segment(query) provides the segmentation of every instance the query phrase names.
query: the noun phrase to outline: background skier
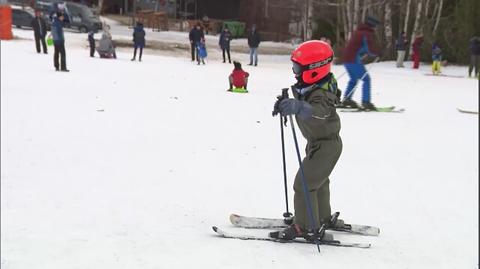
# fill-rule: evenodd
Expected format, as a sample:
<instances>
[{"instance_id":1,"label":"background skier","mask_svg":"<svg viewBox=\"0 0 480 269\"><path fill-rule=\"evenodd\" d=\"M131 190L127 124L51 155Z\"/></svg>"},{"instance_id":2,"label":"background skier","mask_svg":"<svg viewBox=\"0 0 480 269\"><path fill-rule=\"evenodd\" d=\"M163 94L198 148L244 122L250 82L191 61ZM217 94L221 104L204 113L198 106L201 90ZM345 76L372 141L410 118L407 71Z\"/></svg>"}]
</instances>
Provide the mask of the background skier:
<instances>
[{"instance_id":1,"label":"background skier","mask_svg":"<svg viewBox=\"0 0 480 269\"><path fill-rule=\"evenodd\" d=\"M96 33L92 30L90 30L88 34L88 39L90 50L90 57L94 57L95 49L96 45L95 44L94 34Z\"/></svg>"},{"instance_id":2,"label":"background skier","mask_svg":"<svg viewBox=\"0 0 480 269\"><path fill-rule=\"evenodd\" d=\"M468 71L469 75L470 78L472 74L473 69L475 71L474 74L475 77L478 77L480 72L479 68L480 62L480 37L476 36L476 37L471 37L469 46L470 48L470 62Z\"/></svg>"},{"instance_id":3,"label":"background skier","mask_svg":"<svg viewBox=\"0 0 480 269\"><path fill-rule=\"evenodd\" d=\"M304 172L308 193L304 193L300 171L296 175L294 185L294 206L295 210L294 223L283 231L270 233L271 237L291 240L297 237L310 237L313 231L309 230L312 224L308 217L305 196L308 195L311 202L314 220L318 225L317 230L323 223L334 226L339 225L343 226L343 221L339 220L335 223L330 223L331 213L330 202L329 177L342 151L342 141L339 135L340 127L340 120L335 107L338 103L340 94L335 78L330 71L333 59L333 49L325 42L314 40L305 42L293 51L291 58L293 65L293 70L297 83L291 87L294 98L279 100L275 103L274 114L279 113L283 116L294 115L301 132L307 140L306 155L303 161ZM332 234L325 234L324 240L333 240Z\"/></svg>"},{"instance_id":4,"label":"background skier","mask_svg":"<svg viewBox=\"0 0 480 269\"><path fill-rule=\"evenodd\" d=\"M441 73L441 63L442 57L441 53L442 51L438 44L439 43L434 42L432 46L432 73L435 75L437 75Z\"/></svg>"},{"instance_id":5,"label":"background skier","mask_svg":"<svg viewBox=\"0 0 480 269\"><path fill-rule=\"evenodd\" d=\"M412 48L413 54L412 53L413 67L414 69L418 69L419 68L420 58L420 54L421 46L423 42L423 36L422 34L418 34L412 44Z\"/></svg>"},{"instance_id":6,"label":"background skier","mask_svg":"<svg viewBox=\"0 0 480 269\"><path fill-rule=\"evenodd\" d=\"M405 54L408 43L406 36L406 33L402 31L396 42L397 57L396 66L397 67L399 68L404 67L403 63L405 56Z\"/></svg>"},{"instance_id":7,"label":"background skier","mask_svg":"<svg viewBox=\"0 0 480 269\"><path fill-rule=\"evenodd\" d=\"M351 99L354 92L352 92L359 80L363 80L362 91L362 108L366 110L376 110L376 107L371 102L371 98L370 94L371 88L371 79L362 61L362 57L366 55L375 56L379 56L379 51L374 43L374 28L379 24L378 20L372 17L367 17L365 23L360 25L356 31L352 35L344 51L343 59L344 65L350 77L342 104L343 107L350 107L354 108L358 107L357 103Z\"/></svg>"}]
</instances>

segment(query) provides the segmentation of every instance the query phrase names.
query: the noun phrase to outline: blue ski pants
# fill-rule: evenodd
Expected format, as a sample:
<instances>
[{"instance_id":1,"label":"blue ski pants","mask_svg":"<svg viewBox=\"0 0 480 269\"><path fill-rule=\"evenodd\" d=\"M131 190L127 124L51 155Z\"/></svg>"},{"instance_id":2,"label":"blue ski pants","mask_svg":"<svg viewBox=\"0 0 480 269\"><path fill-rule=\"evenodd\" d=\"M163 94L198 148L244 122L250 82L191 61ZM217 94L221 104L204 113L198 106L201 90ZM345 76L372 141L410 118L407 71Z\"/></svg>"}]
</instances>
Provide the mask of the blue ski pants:
<instances>
[{"instance_id":1,"label":"blue ski pants","mask_svg":"<svg viewBox=\"0 0 480 269\"><path fill-rule=\"evenodd\" d=\"M345 92L344 99L351 99L353 95L353 90L360 79L363 80L362 91L362 103L370 102L371 80L369 75L366 70L364 65L360 63L345 63L344 65L349 75L350 79L348 83L347 88Z\"/></svg>"}]
</instances>

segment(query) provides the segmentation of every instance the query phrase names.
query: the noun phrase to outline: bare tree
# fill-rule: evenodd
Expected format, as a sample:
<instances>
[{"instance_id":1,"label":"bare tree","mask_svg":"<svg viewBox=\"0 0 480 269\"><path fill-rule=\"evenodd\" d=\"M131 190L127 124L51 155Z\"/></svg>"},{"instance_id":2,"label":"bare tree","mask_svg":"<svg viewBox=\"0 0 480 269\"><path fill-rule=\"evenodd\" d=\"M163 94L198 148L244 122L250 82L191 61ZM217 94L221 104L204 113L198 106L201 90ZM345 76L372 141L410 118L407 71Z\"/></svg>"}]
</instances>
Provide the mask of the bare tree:
<instances>
[{"instance_id":1,"label":"bare tree","mask_svg":"<svg viewBox=\"0 0 480 269\"><path fill-rule=\"evenodd\" d=\"M343 5L341 9L343 25L344 33L344 40L347 41L348 41L349 37L349 30L348 23L346 7L345 9ZM342 4L345 5L345 0L342 0Z\"/></svg>"},{"instance_id":2,"label":"bare tree","mask_svg":"<svg viewBox=\"0 0 480 269\"><path fill-rule=\"evenodd\" d=\"M433 33L434 37L437 31L441 15L442 11L443 4L443 0L440 0L439 5L437 16L433 30Z\"/></svg>"},{"instance_id":3,"label":"bare tree","mask_svg":"<svg viewBox=\"0 0 480 269\"><path fill-rule=\"evenodd\" d=\"M411 0L408 0L407 3L406 8L406 12L404 26L403 30L406 34L407 33L408 27L409 18L410 12Z\"/></svg>"},{"instance_id":4,"label":"bare tree","mask_svg":"<svg viewBox=\"0 0 480 269\"><path fill-rule=\"evenodd\" d=\"M384 32L386 40L386 47L387 57L390 56L392 45L393 40L392 35L392 18L391 14L392 14L391 4L391 0L386 0L385 7L384 27Z\"/></svg>"},{"instance_id":5,"label":"bare tree","mask_svg":"<svg viewBox=\"0 0 480 269\"><path fill-rule=\"evenodd\" d=\"M411 50L410 48L409 56L413 54L412 45L418 30L418 27L420 23L421 14L422 8L423 0L418 0L417 8L416 13L414 25L414 27L412 31L410 46Z\"/></svg>"},{"instance_id":6,"label":"bare tree","mask_svg":"<svg viewBox=\"0 0 480 269\"><path fill-rule=\"evenodd\" d=\"M352 22L353 15L352 17L351 2L353 0L346 0L346 12L347 26L348 32L347 36L348 38L346 39L349 39L351 35L353 26L353 20Z\"/></svg>"},{"instance_id":7,"label":"bare tree","mask_svg":"<svg viewBox=\"0 0 480 269\"><path fill-rule=\"evenodd\" d=\"M354 0L354 4L353 17L352 31L356 29L358 24L358 20L360 9L359 0Z\"/></svg>"},{"instance_id":8,"label":"bare tree","mask_svg":"<svg viewBox=\"0 0 480 269\"><path fill-rule=\"evenodd\" d=\"M103 7L104 0L98 0L97 13L100 14L101 14Z\"/></svg>"},{"instance_id":9,"label":"bare tree","mask_svg":"<svg viewBox=\"0 0 480 269\"><path fill-rule=\"evenodd\" d=\"M363 5L362 11L361 22L364 22L366 17L367 11L371 3L370 4L370 0L364 0Z\"/></svg>"}]
</instances>

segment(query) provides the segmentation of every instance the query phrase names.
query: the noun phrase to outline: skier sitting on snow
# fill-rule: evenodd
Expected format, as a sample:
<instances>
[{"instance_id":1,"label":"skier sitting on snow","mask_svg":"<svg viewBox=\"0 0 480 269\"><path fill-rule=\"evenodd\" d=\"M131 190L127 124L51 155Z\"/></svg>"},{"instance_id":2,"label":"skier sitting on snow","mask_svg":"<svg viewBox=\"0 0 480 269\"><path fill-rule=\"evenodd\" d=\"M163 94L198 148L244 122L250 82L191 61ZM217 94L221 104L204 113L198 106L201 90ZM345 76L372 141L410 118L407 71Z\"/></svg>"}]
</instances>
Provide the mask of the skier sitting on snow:
<instances>
[{"instance_id":1,"label":"skier sitting on snow","mask_svg":"<svg viewBox=\"0 0 480 269\"><path fill-rule=\"evenodd\" d=\"M346 107L357 108L358 106L356 102L352 100L353 91L359 80L363 80L362 91L362 107L366 110L376 110L376 107L371 103L370 96L371 84L370 77L361 60L361 58L367 54L371 56L378 56L379 52L374 43L374 29L379 22L379 21L372 17L367 17L366 22L358 27L358 28L352 35L345 49L343 57L344 65L350 77L341 107Z\"/></svg>"},{"instance_id":2,"label":"skier sitting on snow","mask_svg":"<svg viewBox=\"0 0 480 269\"><path fill-rule=\"evenodd\" d=\"M300 169L297 173L294 184L294 204L295 214L293 224L282 231L270 233L271 237L286 240L292 240L297 237L303 237L312 239L312 235L317 233L322 224L326 224L330 227L343 227L343 220L337 219L336 223L330 223L331 216L329 182L329 177L342 152L342 141L339 135L340 127L340 120L335 108L339 102L340 92L337 88L337 83L332 73L330 73L333 57L333 50L326 42L315 40L305 42L292 52L291 58L293 65L293 70L297 83L291 87L294 98L282 99L278 100L274 108L274 115L279 113L283 116L294 115L298 125L303 135L307 140L306 155L303 161L304 173L314 220L318 226L314 228L318 231L314 232L309 228L313 226L308 216L307 205L305 199L307 194L303 191L302 179ZM333 240L332 234L325 234L322 240Z\"/></svg>"},{"instance_id":3,"label":"skier sitting on snow","mask_svg":"<svg viewBox=\"0 0 480 269\"><path fill-rule=\"evenodd\" d=\"M101 38L99 41L99 45L97 49L98 54L99 52L100 58L115 58L116 60L116 54L112 39L110 38L108 34L104 33L103 33Z\"/></svg>"},{"instance_id":4,"label":"skier sitting on snow","mask_svg":"<svg viewBox=\"0 0 480 269\"><path fill-rule=\"evenodd\" d=\"M246 90L247 88L249 73L243 70L240 62L234 61L234 69L230 75L229 76L229 82L230 88L226 91L233 91L235 87L237 89L242 89Z\"/></svg>"}]
</instances>

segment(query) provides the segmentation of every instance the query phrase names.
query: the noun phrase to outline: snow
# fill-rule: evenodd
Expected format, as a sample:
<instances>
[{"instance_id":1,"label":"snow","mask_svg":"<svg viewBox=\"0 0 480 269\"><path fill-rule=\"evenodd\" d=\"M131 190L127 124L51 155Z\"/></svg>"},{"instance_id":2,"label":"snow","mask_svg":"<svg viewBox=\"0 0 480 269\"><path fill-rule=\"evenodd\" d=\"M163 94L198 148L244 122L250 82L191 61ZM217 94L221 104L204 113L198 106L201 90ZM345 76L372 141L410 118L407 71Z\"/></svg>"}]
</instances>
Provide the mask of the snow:
<instances>
[{"instance_id":1,"label":"snow","mask_svg":"<svg viewBox=\"0 0 480 269\"><path fill-rule=\"evenodd\" d=\"M279 217L285 211L279 127L279 120L271 116L272 106L281 89L294 83L288 56L260 56L258 68L244 67L251 75L248 95L226 93L227 77L233 66L211 59L219 51L211 51L206 66L198 66L191 62L187 53L172 56L145 54L142 62L131 62L132 49L119 49L117 61L87 57L86 35L67 33L67 63L70 73L55 73L52 63L52 47L49 55L35 54L33 40L1 41L1 267L5 269L30 268L298 268L478 268L478 115L458 113L457 107L478 111L478 81L474 79L426 76L430 67L425 63L420 70L395 68L391 61L370 65L373 86L372 97L376 105L395 105L407 110L403 113L341 113L343 153L331 177L331 204L347 222L375 225L382 229L379 237L366 237L335 233L336 238L350 242L371 242L371 249L352 249L323 246L320 255L313 245L245 241L217 238L211 228L212 224L233 232L241 232L228 223L230 213L267 217ZM290 207L293 207L292 179L298 166L289 126L286 135ZM466 67L450 66L443 69L444 74L466 75ZM13 30L16 36L31 38L31 31ZM339 77L344 71L343 66L334 66L333 71ZM338 80L343 90L347 82L347 75ZM245 64L246 55L234 55ZM301 149L306 142L300 137ZM354 99L361 98L359 89Z\"/></svg>"}]
</instances>

